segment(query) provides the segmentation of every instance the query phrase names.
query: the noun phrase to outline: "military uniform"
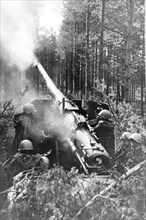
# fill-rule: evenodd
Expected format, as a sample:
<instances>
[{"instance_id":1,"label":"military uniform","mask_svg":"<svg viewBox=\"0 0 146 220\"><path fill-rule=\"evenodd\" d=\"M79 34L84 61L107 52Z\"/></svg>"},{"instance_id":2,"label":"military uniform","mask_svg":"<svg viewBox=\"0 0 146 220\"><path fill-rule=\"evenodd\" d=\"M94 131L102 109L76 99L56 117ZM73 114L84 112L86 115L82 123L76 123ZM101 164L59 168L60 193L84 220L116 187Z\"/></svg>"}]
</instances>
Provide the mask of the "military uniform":
<instances>
[{"instance_id":1,"label":"military uniform","mask_svg":"<svg viewBox=\"0 0 146 220\"><path fill-rule=\"evenodd\" d=\"M41 155L37 154L31 154L33 153L28 154L28 152L26 153L18 152L7 160L3 165L5 170L7 174L7 176L9 183L12 183L13 177L19 173L25 170L28 170L34 168L32 167L37 167L41 168Z\"/></svg>"},{"instance_id":2,"label":"military uniform","mask_svg":"<svg viewBox=\"0 0 146 220\"><path fill-rule=\"evenodd\" d=\"M97 137L98 137L100 142L112 158L114 156L115 150L114 130L114 124L112 120L111 119L111 114L109 110L105 109L104 109L100 111L97 116L96 119L89 120L89 125L94 128L95 133Z\"/></svg>"},{"instance_id":3,"label":"military uniform","mask_svg":"<svg viewBox=\"0 0 146 220\"><path fill-rule=\"evenodd\" d=\"M129 167L128 165L131 159L132 159L131 152L129 148L129 145L127 149L127 145L124 143L122 143L119 150L116 153L114 159L115 167L118 172L125 172L125 167Z\"/></svg>"},{"instance_id":4,"label":"military uniform","mask_svg":"<svg viewBox=\"0 0 146 220\"><path fill-rule=\"evenodd\" d=\"M104 147L112 158L114 155L115 149L114 132L114 123L113 125L112 121L100 120L96 126L95 126L94 130L96 134L97 137L99 138L100 142Z\"/></svg>"},{"instance_id":5,"label":"military uniform","mask_svg":"<svg viewBox=\"0 0 146 220\"><path fill-rule=\"evenodd\" d=\"M137 147L130 146L130 141L128 145L128 141L127 143L123 142L119 150L116 152L115 157L115 164L117 171L122 172L126 171L125 170L125 168L131 168L133 167L144 160L144 154L142 150L141 146L137 145Z\"/></svg>"},{"instance_id":6,"label":"military uniform","mask_svg":"<svg viewBox=\"0 0 146 220\"><path fill-rule=\"evenodd\" d=\"M128 151L125 157L124 163L126 167L131 168L144 160L144 154L141 148L137 149L132 149Z\"/></svg>"},{"instance_id":7,"label":"military uniform","mask_svg":"<svg viewBox=\"0 0 146 220\"><path fill-rule=\"evenodd\" d=\"M125 158L126 155L130 149L130 144L126 143L128 142L122 141L121 145L119 146L115 153L114 159L117 160L121 160L121 162L123 162Z\"/></svg>"},{"instance_id":8,"label":"military uniform","mask_svg":"<svg viewBox=\"0 0 146 220\"><path fill-rule=\"evenodd\" d=\"M14 119L15 135L11 145L10 153L14 154L18 151L19 145L21 142L21 141L26 139L31 141L33 145L34 151L37 153L45 153L49 151L54 145L55 144L54 139L53 137L46 136L44 133L46 130L45 126L42 120L38 117L36 113L37 111L32 103L26 103L23 108L23 113L14 115Z\"/></svg>"},{"instance_id":9,"label":"military uniform","mask_svg":"<svg viewBox=\"0 0 146 220\"><path fill-rule=\"evenodd\" d=\"M26 139L30 140L33 144L35 152L38 153L44 153L43 149L39 146L45 141L45 136L43 132L43 127L42 122L38 119L34 118L33 116L29 116L24 114L23 113L17 121L15 121L15 126L14 124L15 130L15 135L12 142L10 151L11 151L12 154L14 154L18 151L19 145L20 144L22 140ZM48 151L48 150L49 149L45 150Z\"/></svg>"}]
</instances>

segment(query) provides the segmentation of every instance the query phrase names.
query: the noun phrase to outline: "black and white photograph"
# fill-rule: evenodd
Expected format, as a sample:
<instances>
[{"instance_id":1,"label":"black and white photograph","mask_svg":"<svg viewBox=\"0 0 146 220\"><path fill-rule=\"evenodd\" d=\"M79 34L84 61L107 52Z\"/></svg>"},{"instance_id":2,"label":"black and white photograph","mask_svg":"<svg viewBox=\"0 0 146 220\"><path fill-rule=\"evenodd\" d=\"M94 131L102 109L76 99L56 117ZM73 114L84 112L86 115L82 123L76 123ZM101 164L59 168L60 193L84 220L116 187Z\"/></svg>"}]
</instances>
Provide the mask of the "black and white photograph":
<instances>
[{"instance_id":1,"label":"black and white photograph","mask_svg":"<svg viewBox=\"0 0 146 220\"><path fill-rule=\"evenodd\" d=\"M145 36L145 0L11 0L0 0L0 220L146 220L146 90L145 47L146 43Z\"/></svg>"}]
</instances>

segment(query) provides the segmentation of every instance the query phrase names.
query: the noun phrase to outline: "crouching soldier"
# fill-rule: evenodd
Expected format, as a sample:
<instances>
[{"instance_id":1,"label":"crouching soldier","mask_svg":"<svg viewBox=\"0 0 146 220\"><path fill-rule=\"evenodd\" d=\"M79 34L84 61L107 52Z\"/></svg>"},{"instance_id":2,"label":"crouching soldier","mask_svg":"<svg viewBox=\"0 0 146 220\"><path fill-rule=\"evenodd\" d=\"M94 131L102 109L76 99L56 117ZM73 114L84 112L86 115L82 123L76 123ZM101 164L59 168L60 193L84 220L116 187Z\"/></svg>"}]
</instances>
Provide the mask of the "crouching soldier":
<instances>
[{"instance_id":1,"label":"crouching soldier","mask_svg":"<svg viewBox=\"0 0 146 220\"><path fill-rule=\"evenodd\" d=\"M128 134L126 140L124 141L125 143L125 151L121 152L121 155L118 155L117 160L115 163L117 166L116 165L117 171L118 171L123 173L130 168L134 167L136 165L144 160L144 153L142 149L142 138L141 134L137 133L131 133L133 134Z\"/></svg>"},{"instance_id":2,"label":"crouching soldier","mask_svg":"<svg viewBox=\"0 0 146 220\"><path fill-rule=\"evenodd\" d=\"M124 165L126 157L127 157L128 153L130 150L130 142L129 138L131 135L131 133L126 131L126 132L123 133L121 137L121 142L120 146L116 149L114 159L115 168L117 171L122 173L125 172L125 165Z\"/></svg>"},{"instance_id":3,"label":"crouching soldier","mask_svg":"<svg viewBox=\"0 0 146 220\"><path fill-rule=\"evenodd\" d=\"M138 133L134 133L129 137L131 148L131 154L126 163L128 164L126 165L130 167L130 168L141 162L145 159L144 156L143 146L142 139L142 135Z\"/></svg>"},{"instance_id":4,"label":"crouching soldier","mask_svg":"<svg viewBox=\"0 0 146 220\"><path fill-rule=\"evenodd\" d=\"M35 167L41 170L47 169L49 166L49 160L47 157L43 156L43 157L39 154L35 153L32 143L32 142L26 139L22 141L21 141L20 145L16 154L12 156L6 161L5 161L3 165L7 175L7 178L10 186L12 183L14 175L15 176L20 172L29 170Z\"/></svg>"}]
</instances>

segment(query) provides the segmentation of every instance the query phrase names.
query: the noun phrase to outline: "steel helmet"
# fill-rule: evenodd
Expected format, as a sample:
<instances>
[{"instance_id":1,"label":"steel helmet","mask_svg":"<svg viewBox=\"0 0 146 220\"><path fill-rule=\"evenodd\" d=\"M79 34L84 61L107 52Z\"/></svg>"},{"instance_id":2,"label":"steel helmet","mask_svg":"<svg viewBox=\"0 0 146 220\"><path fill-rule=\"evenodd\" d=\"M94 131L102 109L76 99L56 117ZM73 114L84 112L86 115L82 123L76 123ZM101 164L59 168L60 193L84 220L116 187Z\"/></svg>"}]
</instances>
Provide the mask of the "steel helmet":
<instances>
[{"instance_id":1,"label":"steel helmet","mask_svg":"<svg viewBox=\"0 0 146 220\"><path fill-rule=\"evenodd\" d=\"M130 135L132 136L129 137L130 140L134 140L136 143L141 144L141 138L142 140L141 134L138 133L134 133Z\"/></svg>"},{"instance_id":2,"label":"steel helmet","mask_svg":"<svg viewBox=\"0 0 146 220\"><path fill-rule=\"evenodd\" d=\"M36 112L35 106L31 103L26 103L23 108L23 112L28 114Z\"/></svg>"},{"instance_id":3,"label":"steel helmet","mask_svg":"<svg viewBox=\"0 0 146 220\"><path fill-rule=\"evenodd\" d=\"M129 132L124 132L121 137L122 140L128 140L131 135L131 133Z\"/></svg>"},{"instance_id":4,"label":"steel helmet","mask_svg":"<svg viewBox=\"0 0 146 220\"><path fill-rule=\"evenodd\" d=\"M26 140L21 141L18 151L29 150L27 151L31 150L34 150L32 143L32 142L26 139Z\"/></svg>"},{"instance_id":5,"label":"steel helmet","mask_svg":"<svg viewBox=\"0 0 146 220\"><path fill-rule=\"evenodd\" d=\"M107 120L111 119L111 115L110 111L109 111L105 109L104 109L100 111L98 115L102 117L104 119L109 119Z\"/></svg>"},{"instance_id":6,"label":"steel helmet","mask_svg":"<svg viewBox=\"0 0 146 220\"><path fill-rule=\"evenodd\" d=\"M49 159L45 156L44 156L40 158L42 159L41 160L43 164L44 169L45 168L48 168L50 163Z\"/></svg>"}]
</instances>

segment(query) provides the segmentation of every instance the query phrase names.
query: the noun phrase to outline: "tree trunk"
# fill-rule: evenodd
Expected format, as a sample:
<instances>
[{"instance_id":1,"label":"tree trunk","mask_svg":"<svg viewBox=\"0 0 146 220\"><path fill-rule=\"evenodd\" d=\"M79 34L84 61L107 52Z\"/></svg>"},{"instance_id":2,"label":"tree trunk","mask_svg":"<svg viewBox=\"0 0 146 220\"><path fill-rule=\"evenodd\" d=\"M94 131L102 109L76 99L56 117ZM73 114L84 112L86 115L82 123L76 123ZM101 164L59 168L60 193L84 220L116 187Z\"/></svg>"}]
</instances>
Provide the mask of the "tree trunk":
<instances>
[{"instance_id":1,"label":"tree trunk","mask_svg":"<svg viewBox=\"0 0 146 220\"><path fill-rule=\"evenodd\" d=\"M144 84L144 80L143 73L143 69L142 65L140 69L141 75L141 116L143 117L144 116L144 112L143 99L144 98L143 94L144 88L143 90Z\"/></svg>"},{"instance_id":2,"label":"tree trunk","mask_svg":"<svg viewBox=\"0 0 146 220\"><path fill-rule=\"evenodd\" d=\"M97 71L98 71L97 64L98 57L97 53L98 47L98 40L96 40L96 44L95 55L95 72L94 83L94 87L96 83L95 83L98 78L99 81L99 77Z\"/></svg>"},{"instance_id":3,"label":"tree trunk","mask_svg":"<svg viewBox=\"0 0 146 220\"><path fill-rule=\"evenodd\" d=\"M145 112L144 111L144 85L146 89L146 74L145 76L146 72L144 74L144 67L145 66L141 65L141 116L143 117ZM142 56L142 60L144 60L145 54L145 49L143 46ZM143 34L143 44L144 46L145 37L144 36L144 32ZM145 101L146 103L146 98Z\"/></svg>"},{"instance_id":4,"label":"tree trunk","mask_svg":"<svg viewBox=\"0 0 146 220\"><path fill-rule=\"evenodd\" d=\"M83 54L84 54L83 50L84 52L83 48L83 44L81 42L81 49L80 64L80 89L81 91L80 96L81 94L80 98L82 99L83 97L84 84L83 86L84 78L83 80L84 77L84 64L83 66L84 61Z\"/></svg>"},{"instance_id":5,"label":"tree trunk","mask_svg":"<svg viewBox=\"0 0 146 220\"><path fill-rule=\"evenodd\" d=\"M75 95L76 89L76 81L75 83L76 79L77 75L76 77L77 71L77 55L76 46L77 42L76 44L77 41L76 36L77 29L76 31L77 27L77 24L76 19L77 14L75 12L75 17L74 32L74 83L73 90Z\"/></svg>"},{"instance_id":6,"label":"tree trunk","mask_svg":"<svg viewBox=\"0 0 146 220\"><path fill-rule=\"evenodd\" d=\"M132 71L131 65L132 61L132 40L133 36L132 38L133 30L133 16L134 4L134 0L127 0L127 4L128 20L127 34L126 51L126 95L125 100L126 98L126 102L130 102L131 100L131 79L130 79Z\"/></svg>"},{"instance_id":7,"label":"tree trunk","mask_svg":"<svg viewBox=\"0 0 146 220\"><path fill-rule=\"evenodd\" d=\"M68 90L68 62L67 53L66 51L65 58L65 84L66 84L65 89L65 93L67 96Z\"/></svg>"},{"instance_id":8,"label":"tree trunk","mask_svg":"<svg viewBox=\"0 0 146 220\"><path fill-rule=\"evenodd\" d=\"M92 92L93 90L95 78L95 43L93 43L92 46L92 60L91 73L92 77L90 79L90 84L92 88Z\"/></svg>"},{"instance_id":9,"label":"tree trunk","mask_svg":"<svg viewBox=\"0 0 146 220\"><path fill-rule=\"evenodd\" d=\"M99 81L100 79L100 82L103 77L103 72L102 68L103 62L103 45L104 33L104 29L103 24L104 26L105 12L105 1L107 0L102 0L102 15L101 26L100 41L99 56Z\"/></svg>"},{"instance_id":10,"label":"tree trunk","mask_svg":"<svg viewBox=\"0 0 146 220\"><path fill-rule=\"evenodd\" d=\"M85 75L85 100L87 100L88 86L88 77L90 73L89 72L89 67L90 69L89 65L90 61L89 60L89 21L90 17L89 15L90 11L89 11L90 9L89 0L87 2L86 18L86 60Z\"/></svg>"},{"instance_id":11,"label":"tree trunk","mask_svg":"<svg viewBox=\"0 0 146 220\"><path fill-rule=\"evenodd\" d=\"M108 46L108 54L107 69L107 89L106 94L108 95L110 91L111 83L111 46Z\"/></svg>"}]
</instances>

